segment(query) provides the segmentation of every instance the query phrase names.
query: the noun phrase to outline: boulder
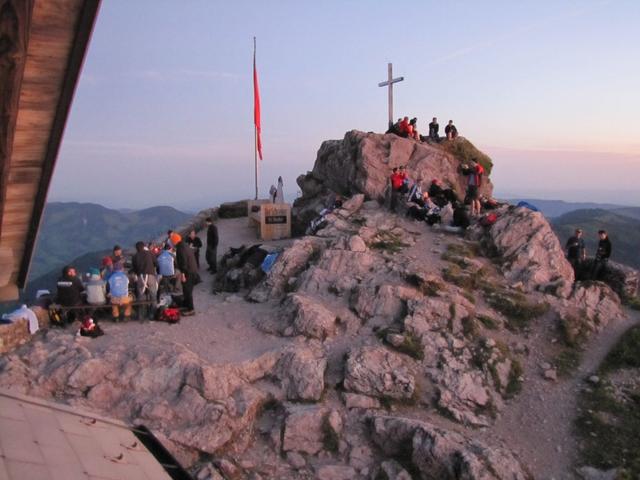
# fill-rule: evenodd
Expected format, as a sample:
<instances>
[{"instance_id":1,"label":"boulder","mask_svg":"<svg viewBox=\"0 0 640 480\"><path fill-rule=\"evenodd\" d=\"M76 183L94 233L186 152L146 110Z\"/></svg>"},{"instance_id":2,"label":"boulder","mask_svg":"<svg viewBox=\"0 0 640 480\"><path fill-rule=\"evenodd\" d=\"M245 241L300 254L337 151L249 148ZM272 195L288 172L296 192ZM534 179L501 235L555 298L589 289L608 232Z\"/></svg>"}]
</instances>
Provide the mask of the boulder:
<instances>
[{"instance_id":1,"label":"boulder","mask_svg":"<svg viewBox=\"0 0 640 480\"><path fill-rule=\"evenodd\" d=\"M622 299L627 300L637 297L640 292L640 274L637 270L626 265L609 261L602 280L609 285Z\"/></svg>"},{"instance_id":2,"label":"boulder","mask_svg":"<svg viewBox=\"0 0 640 480\"><path fill-rule=\"evenodd\" d=\"M400 456L411 458L412 463L424 478L436 478L446 480L463 479L474 480L529 480L533 478L520 463L513 453L505 448L494 448L472 440L458 433L443 430L429 423L416 420L386 416L374 416L371 423L371 438L386 456Z\"/></svg>"},{"instance_id":3,"label":"boulder","mask_svg":"<svg viewBox=\"0 0 640 480\"><path fill-rule=\"evenodd\" d=\"M489 244L492 250L499 255L502 263L501 267L507 283L512 284L521 282L527 291L541 290L549 293L553 293L565 298L569 295L574 279L574 272L566 258L560 242L543 214L539 212L535 212L523 207L512 207L501 210L497 221L486 233Z\"/></svg>"},{"instance_id":4,"label":"boulder","mask_svg":"<svg viewBox=\"0 0 640 480\"><path fill-rule=\"evenodd\" d=\"M265 376L274 363L273 355L237 366L225 365L209 365L196 355L182 347L172 343L157 341L141 343L136 349L130 349L118 344L107 344L94 354L96 343L77 342L64 331L51 330L23 350L19 356L1 357L0 362L0 386L20 390L26 394L63 400L74 406L119 418L126 422L141 422L170 441L169 445L179 445L181 457L185 449L213 454L224 448L246 449L245 433L252 427L268 395L253 387L248 381Z\"/></svg>"},{"instance_id":5,"label":"boulder","mask_svg":"<svg viewBox=\"0 0 640 480\"><path fill-rule=\"evenodd\" d=\"M327 360L323 351L319 348L314 348L310 346L290 348L284 352L273 369L273 375L279 380L288 400L307 401L319 401L325 388L324 377L327 365Z\"/></svg>"},{"instance_id":6,"label":"boulder","mask_svg":"<svg viewBox=\"0 0 640 480\"><path fill-rule=\"evenodd\" d=\"M271 268L264 281L250 292L248 298L253 301L258 302L265 302L271 298L279 298L285 295L289 287L289 280L299 274L308 267L309 262L315 257L319 256L324 247L324 242L316 238L310 237L306 237L302 239L294 241L293 245L285 250L280 256Z\"/></svg>"},{"instance_id":7,"label":"boulder","mask_svg":"<svg viewBox=\"0 0 640 480\"><path fill-rule=\"evenodd\" d=\"M314 455L318 454L323 448L323 442L324 438L323 425L328 412L326 409L320 407L303 405L286 405L286 417L284 427L282 448L283 452L287 452L292 451Z\"/></svg>"},{"instance_id":8,"label":"boulder","mask_svg":"<svg viewBox=\"0 0 640 480\"><path fill-rule=\"evenodd\" d=\"M290 308L293 312L293 325L295 333L311 338L323 340L336 334L336 315L321 303L305 295L299 294L294 294L289 297Z\"/></svg>"},{"instance_id":9,"label":"boulder","mask_svg":"<svg viewBox=\"0 0 640 480\"><path fill-rule=\"evenodd\" d=\"M412 480L411 476L397 461L393 460L388 460L381 463L379 471L381 471L376 478L380 477L385 478L389 480Z\"/></svg>"},{"instance_id":10,"label":"boulder","mask_svg":"<svg viewBox=\"0 0 640 480\"><path fill-rule=\"evenodd\" d=\"M390 351L383 347L369 347L365 346L351 350L346 363L344 384L345 390L371 396L398 400L411 398L415 390L415 379L404 360L400 355Z\"/></svg>"},{"instance_id":11,"label":"boulder","mask_svg":"<svg viewBox=\"0 0 640 480\"><path fill-rule=\"evenodd\" d=\"M316 474L318 479L327 480L352 480L357 477L357 473L353 467L340 465L325 465L319 466L316 470Z\"/></svg>"}]
</instances>

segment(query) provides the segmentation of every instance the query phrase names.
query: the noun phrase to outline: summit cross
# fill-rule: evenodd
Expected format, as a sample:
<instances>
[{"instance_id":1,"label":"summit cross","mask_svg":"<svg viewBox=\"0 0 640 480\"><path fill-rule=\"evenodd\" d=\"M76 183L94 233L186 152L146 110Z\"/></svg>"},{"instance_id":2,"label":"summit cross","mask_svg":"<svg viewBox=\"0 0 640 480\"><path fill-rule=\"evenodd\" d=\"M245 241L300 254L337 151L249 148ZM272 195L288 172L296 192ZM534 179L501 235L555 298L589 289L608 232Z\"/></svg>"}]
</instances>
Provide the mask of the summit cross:
<instances>
[{"instance_id":1,"label":"summit cross","mask_svg":"<svg viewBox=\"0 0 640 480\"><path fill-rule=\"evenodd\" d=\"M393 126L393 84L404 80L404 77L393 78L392 67L392 63L388 63L388 80L379 83L378 86L381 87L388 86L388 97L389 119L389 127Z\"/></svg>"}]
</instances>

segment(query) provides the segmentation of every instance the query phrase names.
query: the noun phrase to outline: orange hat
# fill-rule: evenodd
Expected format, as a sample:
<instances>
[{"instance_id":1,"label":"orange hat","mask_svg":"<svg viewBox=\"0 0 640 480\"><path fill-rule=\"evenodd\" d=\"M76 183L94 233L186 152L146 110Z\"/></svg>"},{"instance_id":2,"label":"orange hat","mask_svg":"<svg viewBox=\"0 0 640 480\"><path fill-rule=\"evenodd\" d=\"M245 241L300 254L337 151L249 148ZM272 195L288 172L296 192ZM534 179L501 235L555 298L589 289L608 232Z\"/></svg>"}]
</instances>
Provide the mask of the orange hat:
<instances>
[{"instance_id":1,"label":"orange hat","mask_svg":"<svg viewBox=\"0 0 640 480\"><path fill-rule=\"evenodd\" d=\"M182 239L181 235L175 232L173 232L170 236L170 240L173 245L175 246L179 244L182 240Z\"/></svg>"}]
</instances>

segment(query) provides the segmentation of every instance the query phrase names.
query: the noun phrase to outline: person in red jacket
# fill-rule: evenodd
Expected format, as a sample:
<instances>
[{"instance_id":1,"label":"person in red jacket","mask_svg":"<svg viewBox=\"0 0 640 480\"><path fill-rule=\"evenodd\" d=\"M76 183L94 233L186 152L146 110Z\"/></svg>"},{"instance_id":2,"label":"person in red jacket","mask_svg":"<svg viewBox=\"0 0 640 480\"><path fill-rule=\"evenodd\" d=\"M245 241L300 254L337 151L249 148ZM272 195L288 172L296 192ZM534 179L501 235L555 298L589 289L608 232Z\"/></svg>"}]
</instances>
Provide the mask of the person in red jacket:
<instances>
[{"instance_id":1,"label":"person in red jacket","mask_svg":"<svg viewBox=\"0 0 640 480\"><path fill-rule=\"evenodd\" d=\"M400 121L399 130L399 134L400 136L405 138L409 137L410 129L410 125L409 118L405 116L401 122Z\"/></svg>"},{"instance_id":2,"label":"person in red jacket","mask_svg":"<svg viewBox=\"0 0 640 480\"><path fill-rule=\"evenodd\" d=\"M398 168L394 167L392 170L392 173L390 177L392 189L395 191L400 191L402 188L404 181L404 175L400 173Z\"/></svg>"},{"instance_id":3,"label":"person in red jacket","mask_svg":"<svg viewBox=\"0 0 640 480\"><path fill-rule=\"evenodd\" d=\"M479 216L481 208L480 197L480 190L484 169L479 163L472 161L470 166L466 168L463 172L468 177L467 186L467 198L471 205L471 216Z\"/></svg>"}]
</instances>

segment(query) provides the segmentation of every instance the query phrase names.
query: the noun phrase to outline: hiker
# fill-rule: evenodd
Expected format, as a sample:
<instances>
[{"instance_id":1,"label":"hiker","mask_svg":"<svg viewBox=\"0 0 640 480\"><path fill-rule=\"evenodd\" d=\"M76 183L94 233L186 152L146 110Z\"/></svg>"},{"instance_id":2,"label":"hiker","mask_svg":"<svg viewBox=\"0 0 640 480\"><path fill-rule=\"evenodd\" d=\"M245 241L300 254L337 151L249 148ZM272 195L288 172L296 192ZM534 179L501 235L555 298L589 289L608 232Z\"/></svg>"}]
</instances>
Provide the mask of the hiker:
<instances>
[{"instance_id":1,"label":"hiker","mask_svg":"<svg viewBox=\"0 0 640 480\"><path fill-rule=\"evenodd\" d=\"M417 127L417 118L415 117L410 120L409 125L408 133L408 137L418 141L420 140L420 136Z\"/></svg>"},{"instance_id":2,"label":"hiker","mask_svg":"<svg viewBox=\"0 0 640 480\"><path fill-rule=\"evenodd\" d=\"M75 336L83 336L93 338L104 335L104 331L100 327L89 315L85 315L77 332Z\"/></svg>"},{"instance_id":3,"label":"hiker","mask_svg":"<svg viewBox=\"0 0 640 480\"><path fill-rule=\"evenodd\" d=\"M135 244L136 252L132 259L132 270L136 275L136 297L139 302L147 300L151 302L151 309L141 307L139 316L142 321L142 311L146 310L147 317L151 319L155 313L157 306L158 291L157 260L151 252L146 249L143 241L139 241Z\"/></svg>"},{"instance_id":4,"label":"hiker","mask_svg":"<svg viewBox=\"0 0 640 480\"><path fill-rule=\"evenodd\" d=\"M89 273L89 278L86 284L86 295L88 304L94 306L102 305L106 304L106 282L102 277L98 269L91 269Z\"/></svg>"},{"instance_id":5,"label":"hiker","mask_svg":"<svg viewBox=\"0 0 640 480\"><path fill-rule=\"evenodd\" d=\"M186 240L186 241L189 246L194 252L198 269L200 269L200 265L199 261L200 255L200 250L203 245L202 241L197 235L196 230L191 230Z\"/></svg>"},{"instance_id":6,"label":"hiker","mask_svg":"<svg viewBox=\"0 0 640 480\"><path fill-rule=\"evenodd\" d=\"M63 268L62 274L57 283L57 288L56 303L57 303L64 307L73 307L83 305L83 296L85 289L80 279L77 275L75 267L68 265ZM70 310L67 314L67 321L70 322L74 321L76 317L76 313Z\"/></svg>"},{"instance_id":7,"label":"hiker","mask_svg":"<svg viewBox=\"0 0 640 480\"><path fill-rule=\"evenodd\" d=\"M604 230L598 230L599 240L600 238L598 245L592 269L591 276L592 280L598 280L602 273L606 270L607 264L612 252L612 245L607 232Z\"/></svg>"},{"instance_id":8,"label":"hiker","mask_svg":"<svg viewBox=\"0 0 640 480\"><path fill-rule=\"evenodd\" d=\"M445 134L447 139L450 140L457 138L458 134L457 128L454 125L452 120L449 120L448 124L445 128Z\"/></svg>"},{"instance_id":9,"label":"hiker","mask_svg":"<svg viewBox=\"0 0 640 480\"><path fill-rule=\"evenodd\" d=\"M275 199L274 203L283 203L285 202L284 198L283 187L283 180L281 176L278 177Z\"/></svg>"},{"instance_id":10,"label":"hiker","mask_svg":"<svg viewBox=\"0 0 640 480\"><path fill-rule=\"evenodd\" d=\"M463 165L462 169L462 173L468 177L467 184L467 189L466 200L471 204L471 216L479 216L481 210L480 195L479 190L481 186L484 170L482 166L473 159L470 165Z\"/></svg>"},{"instance_id":11,"label":"hiker","mask_svg":"<svg viewBox=\"0 0 640 480\"><path fill-rule=\"evenodd\" d=\"M575 230L574 236L570 237L567 242L565 247L567 250L567 258L573 268L576 280L578 280L581 270L582 265L586 258L586 252L585 243L583 237L583 231L579 228Z\"/></svg>"},{"instance_id":12,"label":"hiker","mask_svg":"<svg viewBox=\"0 0 640 480\"><path fill-rule=\"evenodd\" d=\"M173 235L173 230L169 229L167 232L167 235L163 245L163 248L170 244L171 247L175 247L175 245L172 245L170 240L172 233Z\"/></svg>"},{"instance_id":13,"label":"hiker","mask_svg":"<svg viewBox=\"0 0 640 480\"><path fill-rule=\"evenodd\" d=\"M158 267L159 283L159 292L169 292L173 289L171 285L175 283L175 255L171 246L166 244L161 254L157 257L156 262Z\"/></svg>"},{"instance_id":14,"label":"hiker","mask_svg":"<svg viewBox=\"0 0 640 480\"><path fill-rule=\"evenodd\" d=\"M431 123L429 123L429 137L428 135L429 140L433 141L437 143L440 141L439 132L439 125L436 117L433 117L433 119Z\"/></svg>"},{"instance_id":15,"label":"hiker","mask_svg":"<svg viewBox=\"0 0 640 480\"><path fill-rule=\"evenodd\" d=\"M100 275L103 280L107 280L113 271L113 262L111 257L110 256L106 256L102 258L101 264Z\"/></svg>"},{"instance_id":16,"label":"hiker","mask_svg":"<svg viewBox=\"0 0 640 480\"><path fill-rule=\"evenodd\" d=\"M176 261L180 272L183 291L183 307L181 310L183 316L191 316L195 315L193 299L193 288L199 279L197 267L193 251L188 247L179 234L173 233L171 239L172 244L176 245Z\"/></svg>"},{"instance_id":17,"label":"hiker","mask_svg":"<svg viewBox=\"0 0 640 480\"><path fill-rule=\"evenodd\" d=\"M272 184L270 187L269 192L271 203L276 203L276 200L277 190L276 186Z\"/></svg>"},{"instance_id":18,"label":"hiker","mask_svg":"<svg viewBox=\"0 0 640 480\"><path fill-rule=\"evenodd\" d=\"M418 178L410 190L407 199L408 202L415 203L424 208L423 196L423 192L421 186L422 178Z\"/></svg>"},{"instance_id":19,"label":"hiker","mask_svg":"<svg viewBox=\"0 0 640 480\"><path fill-rule=\"evenodd\" d=\"M217 249L219 241L219 236L217 226L213 222L212 218L208 217L205 222L207 226L207 245L206 249L205 256L208 266L208 271L213 274L217 273Z\"/></svg>"},{"instance_id":20,"label":"hiker","mask_svg":"<svg viewBox=\"0 0 640 480\"><path fill-rule=\"evenodd\" d=\"M121 246L117 245L116 244L113 248L111 259L113 265L121 261L124 265L124 261L123 252Z\"/></svg>"},{"instance_id":21,"label":"hiker","mask_svg":"<svg viewBox=\"0 0 640 480\"><path fill-rule=\"evenodd\" d=\"M390 177L392 190L395 191L399 191L403 188L404 178L399 171L398 167L394 167L392 170L392 173Z\"/></svg>"},{"instance_id":22,"label":"hiker","mask_svg":"<svg viewBox=\"0 0 640 480\"><path fill-rule=\"evenodd\" d=\"M404 138L406 138L409 136L409 132L410 128L409 118L405 116L400 123L398 127L398 135Z\"/></svg>"},{"instance_id":23,"label":"hiker","mask_svg":"<svg viewBox=\"0 0 640 480\"><path fill-rule=\"evenodd\" d=\"M114 264L114 271L109 278L108 282L112 308L112 319L116 322L120 320L122 313L125 321L130 319L132 311L132 300L129 294L129 278L124 272L124 262L121 261ZM120 306L122 308L123 312L121 312Z\"/></svg>"}]
</instances>

